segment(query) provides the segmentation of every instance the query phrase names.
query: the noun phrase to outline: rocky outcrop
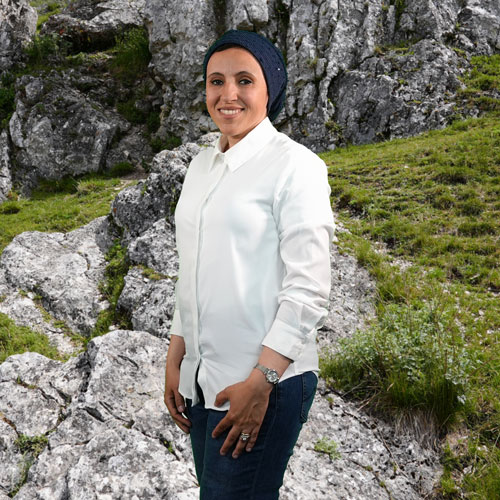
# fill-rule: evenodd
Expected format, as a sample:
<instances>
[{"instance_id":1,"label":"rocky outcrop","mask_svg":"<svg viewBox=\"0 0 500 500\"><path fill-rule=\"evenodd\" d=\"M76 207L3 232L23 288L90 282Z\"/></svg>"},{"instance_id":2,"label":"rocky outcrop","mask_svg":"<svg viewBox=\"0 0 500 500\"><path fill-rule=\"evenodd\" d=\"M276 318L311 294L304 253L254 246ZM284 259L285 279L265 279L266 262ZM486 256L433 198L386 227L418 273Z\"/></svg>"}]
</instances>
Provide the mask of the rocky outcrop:
<instances>
[{"instance_id":1,"label":"rocky outcrop","mask_svg":"<svg viewBox=\"0 0 500 500\"><path fill-rule=\"evenodd\" d=\"M145 0L110 0L102 2L98 0L79 0L70 3L61 13L51 16L42 28L42 34L56 33L71 42L73 52L101 50L111 47L115 44L115 38L128 28L142 26L144 16Z\"/></svg>"},{"instance_id":2,"label":"rocky outcrop","mask_svg":"<svg viewBox=\"0 0 500 500\"><path fill-rule=\"evenodd\" d=\"M106 158L115 137L130 131L131 125L116 113L88 98L71 83L71 73L62 76L53 70L49 75L36 77L27 75L18 79L16 83L16 109L9 123L10 136L12 140L16 167L12 174L19 184L27 191L36 186L40 179L59 179L68 175L79 175L104 169L106 165Z\"/></svg>"},{"instance_id":3,"label":"rocky outcrop","mask_svg":"<svg viewBox=\"0 0 500 500\"><path fill-rule=\"evenodd\" d=\"M28 0L0 0L0 74L4 71L9 69L14 64L20 60L22 53L22 47L30 40L36 29L37 19L37 15L35 9L29 5Z\"/></svg>"},{"instance_id":4,"label":"rocky outcrop","mask_svg":"<svg viewBox=\"0 0 500 500\"><path fill-rule=\"evenodd\" d=\"M162 380L167 343L143 332L118 331L103 337L95 339L89 344L87 352L65 363L55 362L33 353L9 357L0 367L0 426L5 427L0 448L3 457L0 489L6 493L18 486L27 456L23 456L15 442L18 437L47 435L48 443L31 468L28 479L14 498L29 500L36 498L55 500L67 498L153 499L162 498L180 499L194 498L197 490L192 466L189 460L189 446L186 438L167 416L162 399Z\"/></svg>"},{"instance_id":5,"label":"rocky outcrop","mask_svg":"<svg viewBox=\"0 0 500 500\"><path fill-rule=\"evenodd\" d=\"M9 492L18 484L26 457L22 455L16 440L21 436L47 436L48 444L31 467L25 483L14 498L19 500L80 498L141 499L197 499L198 492L188 439L171 421L163 404L163 373L167 342L143 332L119 330L91 341L86 352L63 364L33 353L12 356L0 366L0 426L3 430L0 451L3 466L0 475L0 491ZM384 500L389 497L416 500L430 493L438 466L435 455L408 437L395 437L391 427L364 415L351 404L336 396L329 402L318 394L306 425L289 465L281 495L282 499L320 500L350 498L361 500ZM313 449L323 438L336 451L330 456Z\"/></svg>"},{"instance_id":6,"label":"rocky outcrop","mask_svg":"<svg viewBox=\"0 0 500 500\"><path fill-rule=\"evenodd\" d=\"M112 231L106 217L101 217L83 227L65 234L61 233L24 232L17 236L5 249L0 257L0 271L4 276L4 280L0 274L0 285L3 289L3 297L2 310L10 315L8 305L12 302L5 300L19 295L19 290L35 294L42 307L57 319L65 322L70 329L88 335L95 325L99 312L110 306L99 291L99 282L104 279L105 255L112 242ZM18 304L17 300L12 299L13 309ZM19 313L13 313L13 318L19 317Z\"/></svg>"},{"instance_id":7,"label":"rocky outcrop","mask_svg":"<svg viewBox=\"0 0 500 500\"><path fill-rule=\"evenodd\" d=\"M458 78L468 66L466 58L453 54L448 45L456 46L470 54L489 54L500 50L500 5L496 1L458 0L407 0L403 2L372 0L311 2L307 0L293 2L249 0L242 2L191 1L184 9L176 2L153 0L146 9L154 71L163 84L164 96L162 131L174 132L189 141L214 127L203 107L204 92L202 63L205 50L218 35L230 28L258 30L277 43L287 57L289 84L285 110L276 121L278 127L300 142L316 150L330 149L346 141L357 143L410 135L447 124L451 118L456 92L460 85ZM400 46L408 50L393 50Z\"/></svg>"},{"instance_id":8,"label":"rocky outcrop","mask_svg":"<svg viewBox=\"0 0 500 500\"><path fill-rule=\"evenodd\" d=\"M8 195L12 188L11 168L10 159L10 148L8 135L5 130L0 133L0 203L6 200Z\"/></svg>"}]
</instances>

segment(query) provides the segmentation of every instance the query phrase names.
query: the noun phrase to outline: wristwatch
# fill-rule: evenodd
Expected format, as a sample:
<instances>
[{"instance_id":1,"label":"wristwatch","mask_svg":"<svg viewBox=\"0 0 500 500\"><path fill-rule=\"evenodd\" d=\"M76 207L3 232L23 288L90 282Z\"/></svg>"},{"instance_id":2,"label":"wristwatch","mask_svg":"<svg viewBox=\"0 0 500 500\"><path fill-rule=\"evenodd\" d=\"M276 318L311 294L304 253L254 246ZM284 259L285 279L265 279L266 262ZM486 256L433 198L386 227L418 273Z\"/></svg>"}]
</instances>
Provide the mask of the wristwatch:
<instances>
[{"instance_id":1,"label":"wristwatch","mask_svg":"<svg viewBox=\"0 0 500 500\"><path fill-rule=\"evenodd\" d=\"M278 383L279 381L279 377L277 371L273 369L268 368L258 363L253 367L259 370L265 375L267 382L268 382L274 385Z\"/></svg>"}]
</instances>

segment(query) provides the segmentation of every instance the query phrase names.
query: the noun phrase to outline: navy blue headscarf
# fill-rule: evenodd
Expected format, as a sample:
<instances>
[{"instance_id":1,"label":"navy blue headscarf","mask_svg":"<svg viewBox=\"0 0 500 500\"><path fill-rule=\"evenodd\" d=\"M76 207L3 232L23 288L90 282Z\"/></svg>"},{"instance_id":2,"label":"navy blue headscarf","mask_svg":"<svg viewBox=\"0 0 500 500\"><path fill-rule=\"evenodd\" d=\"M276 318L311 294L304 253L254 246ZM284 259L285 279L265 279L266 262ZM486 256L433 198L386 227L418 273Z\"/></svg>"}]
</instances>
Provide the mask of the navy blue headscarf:
<instances>
[{"instance_id":1,"label":"navy blue headscarf","mask_svg":"<svg viewBox=\"0 0 500 500\"><path fill-rule=\"evenodd\" d=\"M226 45L230 46L235 45L242 47L251 53L259 63L263 71L265 78L269 97L267 107L267 113L270 120L274 122L284 105L286 92L287 80L287 75L285 63L281 51L275 45L266 38L254 32L239 30L229 30L210 46L205 56L203 66L204 81L206 82L208 61L216 50Z\"/></svg>"}]
</instances>

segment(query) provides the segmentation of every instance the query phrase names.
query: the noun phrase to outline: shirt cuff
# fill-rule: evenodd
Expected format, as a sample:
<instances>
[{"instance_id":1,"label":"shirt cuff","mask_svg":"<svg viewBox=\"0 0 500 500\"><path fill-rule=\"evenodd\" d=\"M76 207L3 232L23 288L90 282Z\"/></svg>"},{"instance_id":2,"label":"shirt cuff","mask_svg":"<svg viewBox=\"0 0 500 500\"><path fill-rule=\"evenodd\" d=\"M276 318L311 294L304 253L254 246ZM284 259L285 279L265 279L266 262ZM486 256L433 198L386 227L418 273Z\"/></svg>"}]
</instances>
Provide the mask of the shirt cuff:
<instances>
[{"instance_id":1,"label":"shirt cuff","mask_svg":"<svg viewBox=\"0 0 500 500\"><path fill-rule=\"evenodd\" d=\"M289 301L284 301L281 305L270 329L261 344L270 348L293 361L297 360L301 355L308 343L315 339L317 331L315 327L311 328L306 331L305 325L298 325L294 326L291 321L285 321L282 317L286 319L290 314L290 310L291 303L286 304Z\"/></svg>"},{"instance_id":2,"label":"shirt cuff","mask_svg":"<svg viewBox=\"0 0 500 500\"><path fill-rule=\"evenodd\" d=\"M175 309L174 312L172 320L171 327L169 333L175 335L182 337L184 337L183 333L182 332L182 327L180 313L178 309Z\"/></svg>"}]
</instances>

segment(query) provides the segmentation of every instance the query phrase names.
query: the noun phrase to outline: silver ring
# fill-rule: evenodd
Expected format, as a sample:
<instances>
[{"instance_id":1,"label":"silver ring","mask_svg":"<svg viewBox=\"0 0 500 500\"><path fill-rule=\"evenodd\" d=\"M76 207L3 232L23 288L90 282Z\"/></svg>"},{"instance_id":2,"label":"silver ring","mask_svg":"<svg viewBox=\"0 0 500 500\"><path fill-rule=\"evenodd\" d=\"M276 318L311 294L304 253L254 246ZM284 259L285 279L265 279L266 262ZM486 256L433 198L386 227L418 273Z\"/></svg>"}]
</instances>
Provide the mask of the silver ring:
<instances>
[{"instance_id":1,"label":"silver ring","mask_svg":"<svg viewBox=\"0 0 500 500\"><path fill-rule=\"evenodd\" d=\"M249 439L250 435L250 434L243 432L240 435L240 440L244 442L245 442Z\"/></svg>"}]
</instances>

